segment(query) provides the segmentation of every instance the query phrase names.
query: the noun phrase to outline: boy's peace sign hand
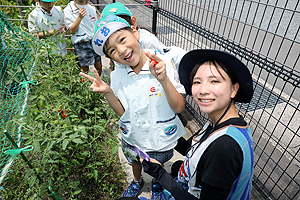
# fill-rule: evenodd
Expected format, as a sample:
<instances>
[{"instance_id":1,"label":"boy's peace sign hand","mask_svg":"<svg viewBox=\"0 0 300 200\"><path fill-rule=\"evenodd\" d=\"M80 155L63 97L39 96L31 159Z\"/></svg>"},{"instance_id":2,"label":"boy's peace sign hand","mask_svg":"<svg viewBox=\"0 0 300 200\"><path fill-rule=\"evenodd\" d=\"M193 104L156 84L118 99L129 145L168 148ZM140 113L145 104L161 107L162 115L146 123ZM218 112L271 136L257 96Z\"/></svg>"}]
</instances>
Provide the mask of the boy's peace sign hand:
<instances>
[{"instance_id":1,"label":"boy's peace sign hand","mask_svg":"<svg viewBox=\"0 0 300 200\"><path fill-rule=\"evenodd\" d=\"M91 86L89 87L94 91L92 92L97 92L104 95L105 94L110 91L110 87L101 79L96 69L96 68L93 69L95 76L95 78L84 73L81 72L78 74L84 77L93 82Z\"/></svg>"},{"instance_id":2,"label":"boy's peace sign hand","mask_svg":"<svg viewBox=\"0 0 300 200\"><path fill-rule=\"evenodd\" d=\"M167 77L166 72L166 65L164 61L156 55L152 54L150 54L147 52L145 52L146 55L149 59L154 60L158 63L155 66L155 62L150 62L149 67L150 72L155 76L158 81L162 81L166 80Z\"/></svg>"}]
</instances>

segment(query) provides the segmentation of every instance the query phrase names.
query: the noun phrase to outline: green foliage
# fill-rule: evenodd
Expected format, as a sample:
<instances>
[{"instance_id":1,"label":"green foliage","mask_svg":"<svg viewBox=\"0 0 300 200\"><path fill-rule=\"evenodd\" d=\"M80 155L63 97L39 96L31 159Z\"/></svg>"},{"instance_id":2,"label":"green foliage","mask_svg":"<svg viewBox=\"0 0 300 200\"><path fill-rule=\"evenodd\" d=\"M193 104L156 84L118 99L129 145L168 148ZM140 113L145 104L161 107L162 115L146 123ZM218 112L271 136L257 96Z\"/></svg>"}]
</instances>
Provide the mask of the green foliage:
<instances>
[{"instance_id":1,"label":"green foliage","mask_svg":"<svg viewBox=\"0 0 300 200\"><path fill-rule=\"evenodd\" d=\"M23 146L33 145L34 149L26 153L28 158L34 165L35 169L31 169L20 159L12 167L13 172L9 174L9 179L3 182L3 189L0 194L2 199L51 199L48 195L48 188L65 199L116 199L123 192L124 180L124 173L115 152L120 143L116 138L117 131L112 128L117 118L102 95L89 91L90 81L85 81L78 75L79 69L75 60L75 54L71 52L63 57L56 54L57 46L50 37L43 40L36 40L32 38L28 38L35 60L35 72L32 77L36 84L31 86L31 93L27 110L25 116L17 116L9 122L23 126ZM27 74L33 63L23 64ZM44 182L40 182L34 174L36 170ZM16 72L11 70L9 75L13 77Z\"/></svg>"},{"instance_id":2,"label":"green foliage","mask_svg":"<svg viewBox=\"0 0 300 200\"><path fill-rule=\"evenodd\" d=\"M0 7L0 11L2 11L8 18L13 19L19 19L19 12L17 7ZM17 2L16 1L8 0L1 0L0 5L6 5L13 6L17 6Z\"/></svg>"}]
</instances>

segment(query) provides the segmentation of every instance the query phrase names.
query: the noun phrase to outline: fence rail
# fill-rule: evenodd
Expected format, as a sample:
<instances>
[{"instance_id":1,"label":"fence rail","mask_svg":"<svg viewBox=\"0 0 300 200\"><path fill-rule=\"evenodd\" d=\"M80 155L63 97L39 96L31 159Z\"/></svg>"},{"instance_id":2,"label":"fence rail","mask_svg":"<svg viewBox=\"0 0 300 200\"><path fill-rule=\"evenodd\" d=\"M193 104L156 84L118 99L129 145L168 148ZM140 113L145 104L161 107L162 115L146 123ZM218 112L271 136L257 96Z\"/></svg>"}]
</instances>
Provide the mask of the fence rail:
<instances>
[{"instance_id":1,"label":"fence rail","mask_svg":"<svg viewBox=\"0 0 300 200\"><path fill-rule=\"evenodd\" d=\"M254 188L260 193L263 199L300 199L300 161L299 157L300 131L299 123L300 117L300 71L300 64L299 60L300 54L300 8L299 1L293 0L274 1L260 0L213 0L209 1L203 0L160 0L158 7L129 8L137 18L139 23L151 29L152 19L152 13L150 9L157 12L156 31L159 39L168 46L176 45L188 51L193 49L202 48L216 49L230 52L240 58L247 66L252 74L254 85L254 96L250 104L238 104L237 108L249 123L253 133L255 157L255 171L253 183ZM186 96L186 108L198 123L197 129L204 124L206 116L196 114L200 112L190 96ZM140 1L128 0L123 0L122 3L127 4L134 2L140 3Z\"/></svg>"}]
</instances>

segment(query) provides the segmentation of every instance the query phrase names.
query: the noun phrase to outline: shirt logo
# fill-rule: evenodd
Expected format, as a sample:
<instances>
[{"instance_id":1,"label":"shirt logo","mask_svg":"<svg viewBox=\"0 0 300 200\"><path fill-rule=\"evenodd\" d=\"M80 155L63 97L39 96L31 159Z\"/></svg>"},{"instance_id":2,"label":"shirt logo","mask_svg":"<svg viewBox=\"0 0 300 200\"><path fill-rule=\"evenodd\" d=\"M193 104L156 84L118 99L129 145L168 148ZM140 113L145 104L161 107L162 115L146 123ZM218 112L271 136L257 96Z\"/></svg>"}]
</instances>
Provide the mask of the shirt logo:
<instances>
[{"instance_id":1,"label":"shirt logo","mask_svg":"<svg viewBox=\"0 0 300 200\"><path fill-rule=\"evenodd\" d=\"M120 128L123 134L127 134L129 131L127 127L123 122L120 126Z\"/></svg>"},{"instance_id":2,"label":"shirt logo","mask_svg":"<svg viewBox=\"0 0 300 200\"><path fill-rule=\"evenodd\" d=\"M60 19L58 19L58 22L60 22Z\"/></svg>"},{"instance_id":3,"label":"shirt logo","mask_svg":"<svg viewBox=\"0 0 300 200\"><path fill-rule=\"evenodd\" d=\"M165 134L168 135L173 135L177 130L177 125L172 125L164 129Z\"/></svg>"},{"instance_id":4,"label":"shirt logo","mask_svg":"<svg viewBox=\"0 0 300 200\"><path fill-rule=\"evenodd\" d=\"M151 87L150 90L152 92L156 92L156 91L155 87Z\"/></svg>"}]
</instances>

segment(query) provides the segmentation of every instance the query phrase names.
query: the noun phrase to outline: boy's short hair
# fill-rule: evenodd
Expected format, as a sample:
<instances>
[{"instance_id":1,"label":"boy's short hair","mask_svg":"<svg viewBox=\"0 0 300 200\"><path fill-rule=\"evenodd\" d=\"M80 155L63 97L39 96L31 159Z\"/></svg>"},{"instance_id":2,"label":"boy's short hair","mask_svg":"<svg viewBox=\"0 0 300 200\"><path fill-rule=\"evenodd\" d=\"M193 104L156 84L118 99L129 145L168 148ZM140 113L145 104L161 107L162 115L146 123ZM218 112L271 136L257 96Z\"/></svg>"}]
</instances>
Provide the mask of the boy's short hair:
<instances>
[{"instance_id":1,"label":"boy's short hair","mask_svg":"<svg viewBox=\"0 0 300 200\"><path fill-rule=\"evenodd\" d=\"M104 18L109 15L111 14L116 15L125 15L130 17L131 19L132 15L132 14L130 10L125 6L121 3L120 2L116 2L116 3L109 4L105 6L103 10L100 18Z\"/></svg>"},{"instance_id":2,"label":"boy's short hair","mask_svg":"<svg viewBox=\"0 0 300 200\"><path fill-rule=\"evenodd\" d=\"M115 32L119 30L130 26L127 21L115 15L108 15L108 16L101 19L96 22L95 28L94 35L92 39L92 46L94 50L98 55L103 56L105 55L103 48L105 43L111 35Z\"/></svg>"}]
</instances>

